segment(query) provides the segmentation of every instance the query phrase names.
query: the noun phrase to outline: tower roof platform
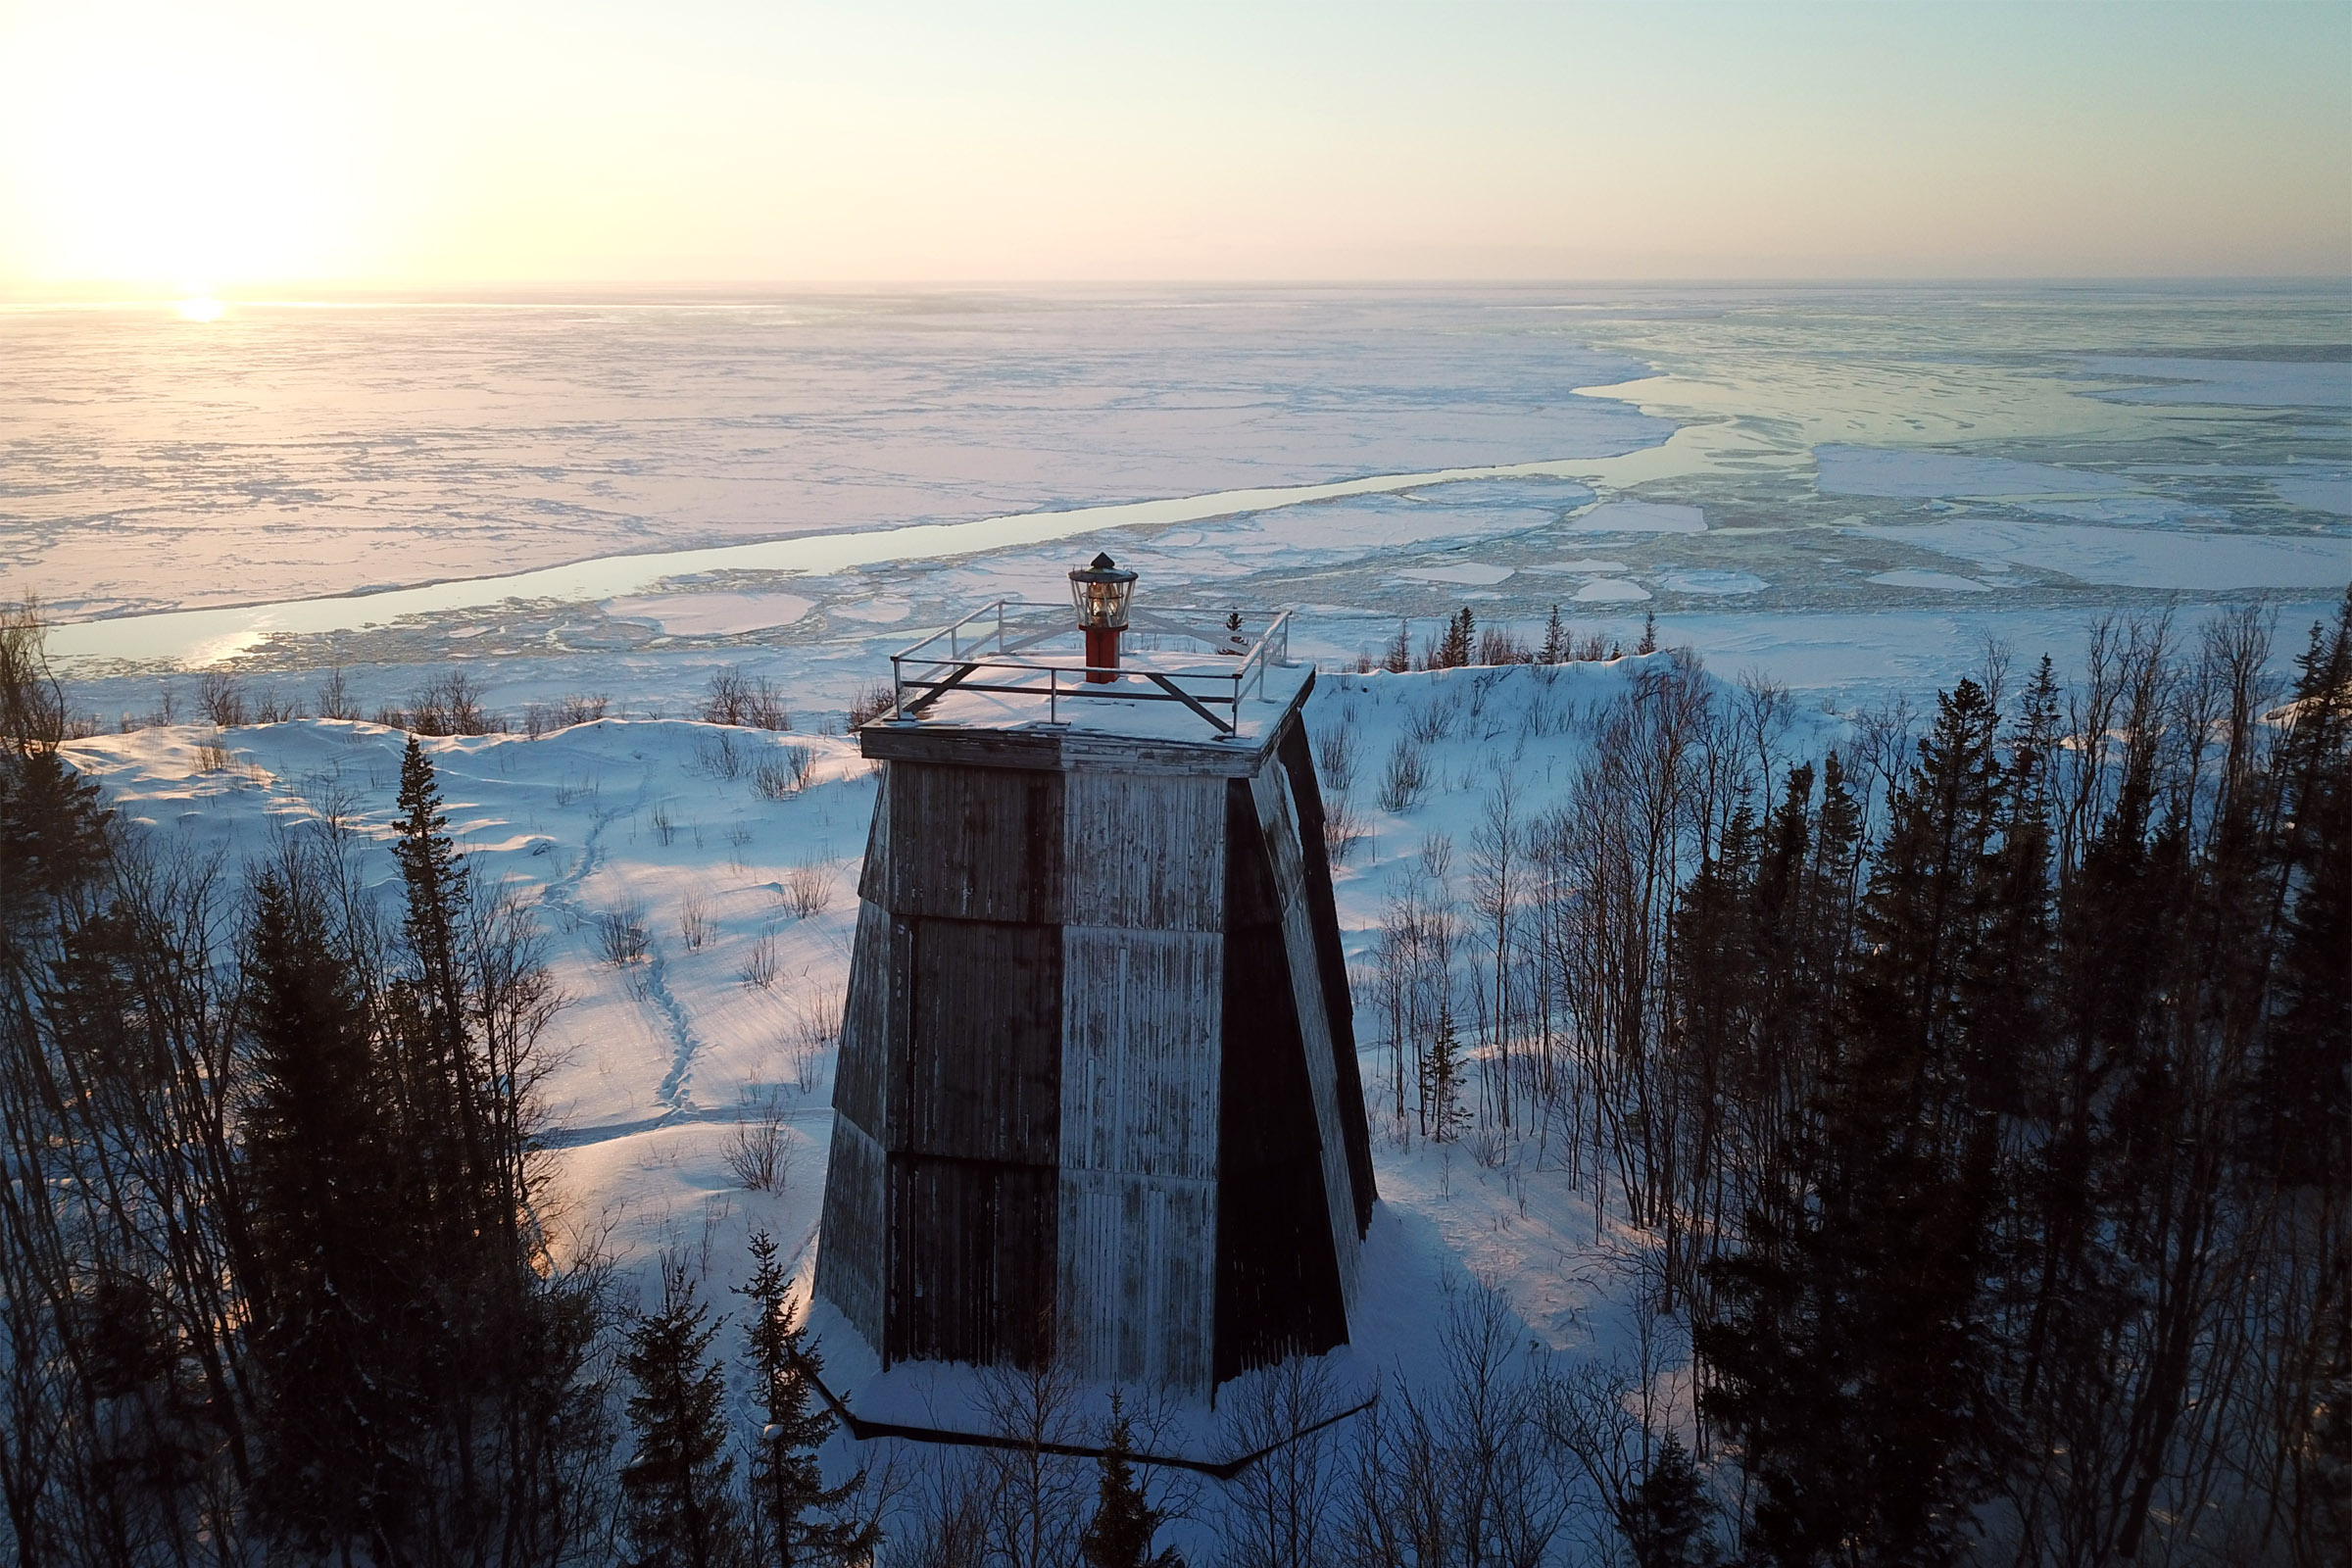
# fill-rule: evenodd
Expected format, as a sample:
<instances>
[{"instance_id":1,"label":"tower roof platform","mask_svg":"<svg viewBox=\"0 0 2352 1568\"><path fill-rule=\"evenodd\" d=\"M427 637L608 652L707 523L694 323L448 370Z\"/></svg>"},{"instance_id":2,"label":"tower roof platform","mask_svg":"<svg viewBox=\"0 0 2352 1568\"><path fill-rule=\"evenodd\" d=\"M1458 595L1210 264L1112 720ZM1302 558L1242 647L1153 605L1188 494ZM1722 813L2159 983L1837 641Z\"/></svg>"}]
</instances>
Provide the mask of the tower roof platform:
<instances>
[{"instance_id":1,"label":"tower roof platform","mask_svg":"<svg viewBox=\"0 0 2352 1568\"><path fill-rule=\"evenodd\" d=\"M1064 770L1100 765L1238 777L1255 773L1313 686L1312 669L1288 662L1288 612L1170 609L1134 612L1125 650L1117 666L1091 665L1066 607L997 600L893 655L893 709L858 730L863 755L873 759Z\"/></svg>"}]
</instances>

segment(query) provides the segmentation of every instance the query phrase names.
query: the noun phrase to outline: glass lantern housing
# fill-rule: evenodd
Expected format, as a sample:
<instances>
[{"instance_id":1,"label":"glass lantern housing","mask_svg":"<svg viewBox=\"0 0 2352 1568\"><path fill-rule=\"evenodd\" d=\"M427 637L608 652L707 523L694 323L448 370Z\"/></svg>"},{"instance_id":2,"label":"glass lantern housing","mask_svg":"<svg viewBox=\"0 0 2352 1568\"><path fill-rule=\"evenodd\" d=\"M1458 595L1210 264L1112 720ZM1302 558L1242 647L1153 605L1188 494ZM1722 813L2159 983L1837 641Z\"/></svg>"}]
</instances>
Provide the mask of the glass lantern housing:
<instances>
[{"instance_id":1,"label":"glass lantern housing","mask_svg":"<svg viewBox=\"0 0 2352 1568\"><path fill-rule=\"evenodd\" d=\"M1120 568L1106 553L1101 554L1086 567L1068 572L1079 627L1088 631L1125 629L1137 572Z\"/></svg>"}]
</instances>

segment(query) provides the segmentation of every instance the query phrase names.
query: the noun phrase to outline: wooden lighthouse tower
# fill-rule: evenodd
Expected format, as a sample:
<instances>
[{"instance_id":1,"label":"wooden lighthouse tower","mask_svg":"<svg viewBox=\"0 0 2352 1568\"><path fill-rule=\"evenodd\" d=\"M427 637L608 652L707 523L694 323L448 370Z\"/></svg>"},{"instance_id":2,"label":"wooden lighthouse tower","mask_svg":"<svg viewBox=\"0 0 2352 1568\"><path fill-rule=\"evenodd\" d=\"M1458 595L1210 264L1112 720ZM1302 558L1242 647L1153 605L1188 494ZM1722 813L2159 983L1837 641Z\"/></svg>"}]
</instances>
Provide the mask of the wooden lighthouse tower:
<instances>
[{"instance_id":1,"label":"wooden lighthouse tower","mask_svg":"<svg viewBox=\"0 0 2352 1568\"><path fill-rule=\"evenodd\" d=\"M1072 576L1079 611L995 604L895 658L897 709L858 733L883 774L864 867L837 1083L815 1287L888 1364L913 1358L1030 1366L1051 1354L1081 1376L1203 1392L1252 1366L1344 1344L1375 1191L1317 787L1300 714L1313 673L1289 665L1281 617L1129 612L1132 577L1103 558ZM1120 661L1119 632L1154 649Z\"/></svg>"}]
</instances>

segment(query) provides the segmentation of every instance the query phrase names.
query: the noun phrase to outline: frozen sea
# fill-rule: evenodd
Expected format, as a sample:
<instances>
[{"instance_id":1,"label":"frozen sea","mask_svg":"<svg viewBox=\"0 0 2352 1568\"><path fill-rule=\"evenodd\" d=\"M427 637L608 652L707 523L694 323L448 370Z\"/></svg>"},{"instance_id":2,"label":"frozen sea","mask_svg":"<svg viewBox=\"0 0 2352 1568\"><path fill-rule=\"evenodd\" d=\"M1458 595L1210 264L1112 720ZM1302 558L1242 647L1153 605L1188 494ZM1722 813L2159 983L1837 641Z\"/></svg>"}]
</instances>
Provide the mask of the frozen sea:
<instances>
[{"instance_id":1,"label":"frozen sea","mask_svg":"<svg viewBox=\"0 0 2352 1568\"><path fill-rule=\"evenodd\" d=\"M750 664L838 708L898 642L998 595L1059 598L1065 568L1103 548L1143 571L1144 602L1297 606L1301 649L1338 663L1460 606L1532 630L1556 604L1577 628L1623 636L1645 614L1718 662L1831 692L1945 680L1989 635L2061 656L2099 613L2195 612L2261 594L2305 619L2352 581L2352 289L2325 285L2162 287L1132 289L234 304L220 320L189 321L168 308L0 310L0 575L64 620L52 642L91 707L142 710L174 673L220 662L292 685L338 662L368 700L411 690L421 667L464 657L506 702L577 686L673 706L718 663Z\"/></svg>"}]
</instances>

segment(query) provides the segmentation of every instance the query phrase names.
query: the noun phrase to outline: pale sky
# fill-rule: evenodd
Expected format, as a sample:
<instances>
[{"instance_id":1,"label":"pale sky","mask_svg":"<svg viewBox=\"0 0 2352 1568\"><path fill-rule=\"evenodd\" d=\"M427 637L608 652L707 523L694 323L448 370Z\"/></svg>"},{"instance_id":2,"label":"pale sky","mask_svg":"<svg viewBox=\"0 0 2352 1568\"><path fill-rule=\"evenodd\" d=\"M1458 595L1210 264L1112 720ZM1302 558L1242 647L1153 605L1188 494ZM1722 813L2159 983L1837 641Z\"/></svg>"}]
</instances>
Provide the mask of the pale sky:
<instances>
[{"instance_id":1,"label":"pale sky","mask_svg":"<svg viewBox=\"0 0 2352 1568\"><path fill-rule=\"evenodd\" d=\"M2352 4L1592 4L901 5L608 0L264 4L0 2L0 289L19 296L79 287L253 294L292 285L450 288L474 284L601 283L2352 274Z\"/></svg>"}]
</instances>

